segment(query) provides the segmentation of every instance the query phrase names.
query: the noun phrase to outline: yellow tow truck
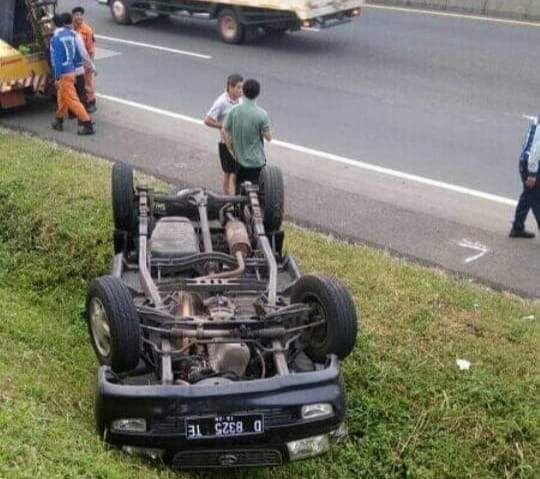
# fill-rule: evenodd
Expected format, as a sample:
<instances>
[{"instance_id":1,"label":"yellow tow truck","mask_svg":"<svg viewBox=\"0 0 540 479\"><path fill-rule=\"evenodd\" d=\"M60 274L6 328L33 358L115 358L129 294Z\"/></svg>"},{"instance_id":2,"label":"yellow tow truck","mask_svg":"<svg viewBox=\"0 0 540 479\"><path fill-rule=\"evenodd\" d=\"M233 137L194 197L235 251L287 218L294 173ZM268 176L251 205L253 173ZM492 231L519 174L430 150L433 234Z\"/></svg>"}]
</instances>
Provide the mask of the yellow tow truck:
<instances>
[{"instance_id":1,"label":"yellow tow truck","mask_svg":"<svg viewBox=\"0 0 540 479\"><path fill-rule=\"evenodd\" d=\"M51 90L52 79L48 48L50 37L53 32L53 21L57 0L2 0L2 14L0 18L0 110L12 108L25 105L28 97L40 94L45 94Z\"/></svg>"}]
</instances>

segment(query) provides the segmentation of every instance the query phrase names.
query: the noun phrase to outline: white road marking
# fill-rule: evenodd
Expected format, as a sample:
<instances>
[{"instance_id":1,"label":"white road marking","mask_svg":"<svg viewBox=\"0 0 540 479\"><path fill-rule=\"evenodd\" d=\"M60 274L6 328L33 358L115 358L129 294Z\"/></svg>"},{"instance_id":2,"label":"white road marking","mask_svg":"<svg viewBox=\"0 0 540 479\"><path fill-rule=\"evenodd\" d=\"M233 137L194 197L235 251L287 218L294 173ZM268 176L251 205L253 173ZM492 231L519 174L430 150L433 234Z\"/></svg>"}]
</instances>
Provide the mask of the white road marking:
<instances>
[{"instance_id":1,"label":"white road marking","mask_svg":"<svg viewBox=\"0 0 540 479\"><path fill-rule=\"evenodd\" d=\"M536 120L537 117L536 116L532 116L524 114L523 113L522 117L527 120L532 121Z\"/></svg>"},{"instance_id":2,"label":"white road marking","mask_svg":"<svg viewBox=\"0 0 540 479\"><path fill-rule=\"evenodd\" d=\"M183 50L180 50L162 46L144 43L118 38L100 35L95 35L95 38L111 42L115 42L124 44L134 46L145 48L177 54L182 55L190 56L207 60L212 59L212 56L202 54Z\"/></svg>"},{"instance_id":3,"label":"white road marking","mask_svg":"<svg viewBox=\"0 0 540 479\"><path fill-rule=\"evenodd\" d=\"M372 164L294 144L278 140L273 140L272 144L284 148L353 167L374 172L449 191L482 199L496 203L515 207L517 203L515 200L489 193L420 176ZM204 125L202 120L184 115L128 100L112 96L101 94L95 95L103 99L153 113L199 125Z\"/></svg>"},{"instance_id":4,"label":"white road marking","mask_svg":"<svg viewBox=\"0 0 540 479\"><path fill-rule=\"evenodd\" d=\"M95 56L95 60L97 61L119 55L121 55L121 52L114 51L103 48L97 47L99 48L96 48Z\"/></svg>"},{"instance_id":5,"label":"white road marking","mask_svg":"<svg viewBox=\"0 0 540 479\"><path fill-rule=\"evenodd\" d=\"M475 255L468 257L464 260L464 263L468 264L477 260L484 256L488 252L490 251L488 247L478 242L474 242L466 239L464 239L457 243L461 247L471 249L477 251Z\"/></svg>"},{"instance_id":6,"label":"white road marking","mask_svg":"<svg viewBox=\"0 0 540 479\"><path fill-rule=\"evenodd\" d=\"M505 19L469 14L463 14L448 12L412 8L392 6L374 5L372 4L366 5L362 8L386 10L390 10L410 13L436 16L460 18L469 20L473 20L496 23L507 24L521 26L530 26L540 28L540 23L527 21Z\"/></svg>"}]
</instances>

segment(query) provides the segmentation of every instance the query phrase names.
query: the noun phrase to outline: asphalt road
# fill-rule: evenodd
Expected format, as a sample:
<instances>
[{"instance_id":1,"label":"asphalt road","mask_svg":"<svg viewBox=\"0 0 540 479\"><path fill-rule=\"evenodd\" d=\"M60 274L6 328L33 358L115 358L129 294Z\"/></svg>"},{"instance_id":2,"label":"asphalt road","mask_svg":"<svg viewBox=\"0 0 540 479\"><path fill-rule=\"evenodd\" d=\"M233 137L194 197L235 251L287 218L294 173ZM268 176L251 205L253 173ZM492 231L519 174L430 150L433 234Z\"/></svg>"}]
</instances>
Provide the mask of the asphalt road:
<instances>
[{"instance_id":1,"label":"asphalt road","mask_svg":"<svg viewBox=\"0 0 540 479\"><path fill-rule=\"evenodd\" d=\"M318 33L302 32L238 47L225 45L218 40L213 23L183 20L153 21L126 28L113 24L107 9L87 0L88 17L99 35L146 43L210 56L203 58L100 39L98 90L102 94L136 103L128 105L101 98L97 138L79 139L71 132L55 135L48 129L49 107L38 106L2 117L0 121L109 158L127 160L144 169L176 180L217 185L216 134L178 115L201 118L223 86L224 77L234 70L261 79L264 92L259 102L268 110L278 139L354 160L346 164L328 155L303 152L273 145L268 157L286 170L287 212L295 221L477 278L492 285L540 298L540 241L513 241L506 238L513 209L509 201L492 201L394 175L354 166L355 160L509 198L518 196L517 158L526 122L521 115L536 113L534 100L540 97L540 72L528 53L540 40L540 28L370 9L355 23ZM67 8L78 2L64 0L59 3Z\"/></svg>"}]
</instances>

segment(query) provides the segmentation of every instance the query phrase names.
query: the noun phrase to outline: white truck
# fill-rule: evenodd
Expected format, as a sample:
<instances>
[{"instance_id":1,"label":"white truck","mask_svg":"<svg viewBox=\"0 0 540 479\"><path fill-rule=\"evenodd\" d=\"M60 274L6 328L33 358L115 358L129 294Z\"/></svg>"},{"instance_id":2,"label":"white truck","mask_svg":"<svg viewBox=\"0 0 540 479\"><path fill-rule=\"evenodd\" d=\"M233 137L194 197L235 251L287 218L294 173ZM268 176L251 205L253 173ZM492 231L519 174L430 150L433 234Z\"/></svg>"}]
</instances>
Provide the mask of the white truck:
<instances>
[{"instance_id":1,"label":"white truck","mask_svg":"<svg viewBox=\"0 0 540 479\"><path fill-rule=\"evenodd\" d=\"M350 22L352 18L360 15L364 0L98 0L98 2L109 6L114 21L125 25L137 22L149 17L186 16L201 19L217 20L218 33L225 43L239 44L254 38L261 29L268 34L282 34L288 31L307 30L318 30Z\"/></svg>"}]
</instances>

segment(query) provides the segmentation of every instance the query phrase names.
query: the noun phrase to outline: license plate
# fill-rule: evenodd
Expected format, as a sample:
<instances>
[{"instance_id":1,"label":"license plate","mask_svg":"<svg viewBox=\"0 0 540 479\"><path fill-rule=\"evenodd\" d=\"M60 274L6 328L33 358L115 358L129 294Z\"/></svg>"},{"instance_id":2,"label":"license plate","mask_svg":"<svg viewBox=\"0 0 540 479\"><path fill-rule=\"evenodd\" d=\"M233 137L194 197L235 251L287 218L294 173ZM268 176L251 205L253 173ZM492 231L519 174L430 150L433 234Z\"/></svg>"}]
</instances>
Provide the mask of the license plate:
<instances>
[{"instance_id":1,"label":"license plate","mask_svg":"<svg viewBox=\"0 0 540 479\"><path fill-rule=\"evenodd\" d=\"M264 422L262 414L231 414L233 415L213 416L187 418L185 422L187 439L217 438L220 437L235 437L249 435L260 434L264 432Z\"/></svg>"}]
</instances>

